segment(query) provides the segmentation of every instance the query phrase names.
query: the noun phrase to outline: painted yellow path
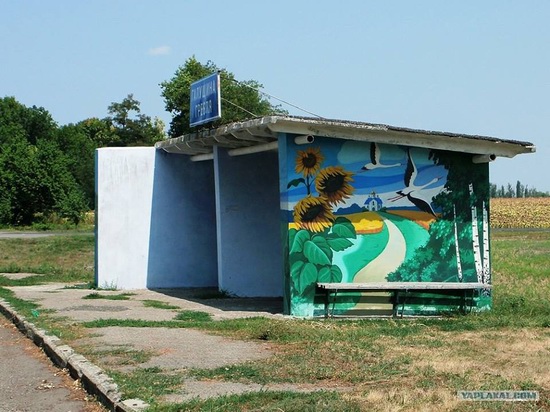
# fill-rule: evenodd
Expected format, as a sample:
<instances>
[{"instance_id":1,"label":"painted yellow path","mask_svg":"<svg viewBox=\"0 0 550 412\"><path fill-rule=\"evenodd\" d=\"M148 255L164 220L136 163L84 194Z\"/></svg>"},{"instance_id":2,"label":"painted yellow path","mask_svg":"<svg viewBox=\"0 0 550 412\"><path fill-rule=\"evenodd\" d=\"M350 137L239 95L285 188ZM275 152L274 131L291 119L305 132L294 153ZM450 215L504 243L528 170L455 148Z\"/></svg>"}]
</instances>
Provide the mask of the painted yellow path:
<instances>
[{"instance_id":1,"label":"painted yellow path","mask_svg":"<svg viewBox=\"0 0 550 412\"><path fill-rule=\"evenodd\" d=\"M385 224L388 229L389 238L385 249L373 260L360 270L358 271L353 280L354 283L373 282L386 282L386 275L397 269L405 259L406 251L406 243L403 235L396 225L386 218L383 218Z\"/></svg>"}]
</instances>

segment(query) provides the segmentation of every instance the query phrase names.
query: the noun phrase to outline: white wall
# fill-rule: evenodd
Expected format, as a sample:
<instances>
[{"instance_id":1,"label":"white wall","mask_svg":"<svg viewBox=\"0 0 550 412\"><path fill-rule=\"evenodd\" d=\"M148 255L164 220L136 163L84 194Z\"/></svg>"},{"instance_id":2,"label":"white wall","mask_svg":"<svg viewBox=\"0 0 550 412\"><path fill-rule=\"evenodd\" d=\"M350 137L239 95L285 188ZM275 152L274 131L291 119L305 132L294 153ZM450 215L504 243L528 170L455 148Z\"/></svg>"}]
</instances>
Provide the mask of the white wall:
<instances>
[{"instance_id":1,"label":"white wall","mask_svg":"<svg viewBox=\"0 0 550 412\"><path fill-rule=\"evenodd\" d=\"M96 150L96 284L100 287L115 287L121 289L197 287L218 287L216 235L216 219L213 162L191 162L188 156L167 153L148 148L104 148Z\"/></svg>"},{"instance_id":2,"label":"white wall","mask_svg":"<svg viewBox=\"0 0 550 412\"><path fill-rule=\"evenodd\" d=\"M153 186L155 159L155 149L151 147L143 148L100 148L96 152L96 282L99 287L114 287L122 289L138 289L146 287L147 279Z\"/></svg>"}]
</instances>

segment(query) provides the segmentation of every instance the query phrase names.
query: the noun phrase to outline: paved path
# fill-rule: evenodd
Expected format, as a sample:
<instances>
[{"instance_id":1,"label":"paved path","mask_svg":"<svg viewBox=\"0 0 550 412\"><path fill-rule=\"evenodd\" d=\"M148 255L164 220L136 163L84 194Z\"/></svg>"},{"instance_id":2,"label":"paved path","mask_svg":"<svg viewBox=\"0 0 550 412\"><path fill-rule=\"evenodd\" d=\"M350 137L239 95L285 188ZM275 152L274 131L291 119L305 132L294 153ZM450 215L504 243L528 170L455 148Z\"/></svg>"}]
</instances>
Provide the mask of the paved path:
<instances>
[{"instance_id":1,"label":"paved path","mask_svg":"<svg viewBox=\"0 0 550 412\"><path fill-rule=\"evenodd\" d=\"M46 237L55 236L82 235L91 236L95 234L92 231L84 232L69 231L65 232L51 232L47 231L43 232L19 231L0 231L0 239L29 239Z\"/></svg>"},{"instance_id":2,"label":"paved path","mask_svg":"<svg viewBox=\"0 0 550 412\"><path fill-rule=\"evenodd\" d=\"M386 282L386 276L397 269L405 259L406 253L406 242L402 233L394 223L383 217L384 222L388 229L389 236L386 248L373 260L358 272L354 278L353 282L357 283L372 282Z\"/></svg>"},{"instance_id":3,"label":"paved path","mask_svg":"<svg viewBox=\"0 0 550 412\"><path fill-rule=\"evenodd\" d=\"M97 403L85 401L86 393L82 390L61 370L53 366L43 352L17 330L5 317L0 314L0 412L35 412L39 411L74 412L96 412L105 411Z\"/></svg>"}]
</instances>

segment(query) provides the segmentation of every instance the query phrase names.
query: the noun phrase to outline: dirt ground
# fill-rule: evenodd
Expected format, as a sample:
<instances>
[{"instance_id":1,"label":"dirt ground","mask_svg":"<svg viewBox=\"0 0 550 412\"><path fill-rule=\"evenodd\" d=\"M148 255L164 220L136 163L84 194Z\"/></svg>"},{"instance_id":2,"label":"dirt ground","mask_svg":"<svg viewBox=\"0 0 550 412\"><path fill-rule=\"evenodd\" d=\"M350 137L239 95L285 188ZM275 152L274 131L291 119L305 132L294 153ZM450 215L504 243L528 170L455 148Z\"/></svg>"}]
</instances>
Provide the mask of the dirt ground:
<instances>
[{"instance_id":1,"label":"dirt ground","mask_svg":"<svg viewBox=\"0 0 550 412\"><path fill-rule=\"evenodd\" d=\"M78 383L69 376L67 371L56 368L43 352L17 330L14 325L4 317L0 315L0 357L1 361L0 376L0 412L48 411L101 412L107 411L83 390Z\"/></svg>"}]
</instances>

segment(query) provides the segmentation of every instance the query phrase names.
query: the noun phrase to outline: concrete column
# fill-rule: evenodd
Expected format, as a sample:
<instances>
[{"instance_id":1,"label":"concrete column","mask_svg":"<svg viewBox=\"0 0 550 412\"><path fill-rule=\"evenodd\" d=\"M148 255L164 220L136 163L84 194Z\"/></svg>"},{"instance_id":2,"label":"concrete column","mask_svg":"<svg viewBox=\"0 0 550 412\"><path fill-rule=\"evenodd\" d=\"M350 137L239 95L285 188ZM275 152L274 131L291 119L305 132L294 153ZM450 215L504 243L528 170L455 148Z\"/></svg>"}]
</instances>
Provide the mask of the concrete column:
<instances>
[{"instance_id":1,"label":"concrete column","mask_svg":"<svg viewBox=\"0 0 550 412\"><path fill-rule=\"evenodd\" d=\"M99 287L109 287L125 289L137 289L146 287L149 252L150 221L152 200L155 148L103 148L96 150L96 282Z\"/></svg>"}]
</instances>

